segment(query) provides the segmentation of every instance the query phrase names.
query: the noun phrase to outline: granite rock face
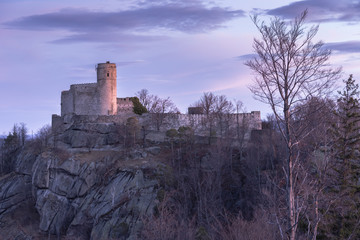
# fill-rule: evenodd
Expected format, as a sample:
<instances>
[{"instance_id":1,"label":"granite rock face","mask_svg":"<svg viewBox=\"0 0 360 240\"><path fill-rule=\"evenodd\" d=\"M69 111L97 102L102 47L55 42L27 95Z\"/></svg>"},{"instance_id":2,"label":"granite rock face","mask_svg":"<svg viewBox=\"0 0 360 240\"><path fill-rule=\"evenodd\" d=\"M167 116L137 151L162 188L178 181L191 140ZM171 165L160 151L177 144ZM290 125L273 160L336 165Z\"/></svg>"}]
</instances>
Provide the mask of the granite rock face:
<instances>
[{"instance_id":1,"label":"granite rock face","mask_svg":"<svg viewBox=\"0 0 360 240\"><path fill-rule=\"evenodd\" d=\"M39 230L55 235L65 235L70 238L81 239L136 239L141 230L142 224L141 220L144 216L152 214L157 201L156 201L158 181L144 175L144 170L139 167L113 169L113 165L120 160L115 157L110 158L105 155L92 162L76 160L71 158L62 160L52 153L43 153L36 160L33 166L32 187L37 211L40 215Z\"/></svg>"},{"instance_id":2,"label":"granite rock face","mask_svg":"<svg viewBox=\"0 0 360 240\"><path fill-rule=\"evenodd\" d=\"M32 166L35 161L37 156L30 151L23 150L25 151L21 151L17 158L14 162L14 171L0 178L0 220L7 214L11 213L15 210L22 206L26 205L30 203L32 199Z\"/></svg>"},{"instance_id":3,"label":"granite rock face","mask_svg":"<svg viewBox=\"0 0 360 240\"><path fill-rule=\"evenodd\" d=\"M31 196L31 177L27 175L22 174L18 174L13 172L3 177L0 181L0 219L6 214L11 212L26 202Z\"/></svg>"},{"instance_id":4,"label":"granite rock face","mask_svg":"<svg viewBox=\"0 0 360 240\"><path fill-rule=\"evenodd\" d=\"M151 149L133 150L124 155L118 150L110 150L100 149L90 152L86 149L74 150L49 151L36 155L23 151L16 160L15 171L0 178L0 222L4 223L0 230L7 239L36 239L53 235L66 239L138 239L143 225L141 219L152 214L158 201L157 196L157 191L159 184L157 178L157 167L149 163L149 157L159 153L159 149ZM24 218L27 222L26 228L21 231L14 230ZM31 217L25 217L26 212L32 213Z\"/></svg>"}]
</instances>

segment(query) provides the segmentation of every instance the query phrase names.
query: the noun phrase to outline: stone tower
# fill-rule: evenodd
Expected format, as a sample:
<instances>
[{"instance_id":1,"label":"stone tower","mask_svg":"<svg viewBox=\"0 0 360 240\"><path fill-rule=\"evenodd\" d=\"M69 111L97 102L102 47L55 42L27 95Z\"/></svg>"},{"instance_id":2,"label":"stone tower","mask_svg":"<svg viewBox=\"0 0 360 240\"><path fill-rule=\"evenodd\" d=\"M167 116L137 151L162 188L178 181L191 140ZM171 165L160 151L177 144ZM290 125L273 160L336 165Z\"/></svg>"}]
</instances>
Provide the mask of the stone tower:
<instances>
[{"instance_id":1,"label":"stone tower","mask_svg":"<svg viewBox=\"0 0 360 240\"><path fill-rule=\"evenodd\" d=\"M105 63L99 63L97 66L97 77L98 89L97 87L98 93L98 102L99 100L98 107L99 107L98 114L101 115L113 115L117 113L117 94L116 81L117 77L116 68L116 63L111 63L108 61Z\"/></svg>"}]
</instances>

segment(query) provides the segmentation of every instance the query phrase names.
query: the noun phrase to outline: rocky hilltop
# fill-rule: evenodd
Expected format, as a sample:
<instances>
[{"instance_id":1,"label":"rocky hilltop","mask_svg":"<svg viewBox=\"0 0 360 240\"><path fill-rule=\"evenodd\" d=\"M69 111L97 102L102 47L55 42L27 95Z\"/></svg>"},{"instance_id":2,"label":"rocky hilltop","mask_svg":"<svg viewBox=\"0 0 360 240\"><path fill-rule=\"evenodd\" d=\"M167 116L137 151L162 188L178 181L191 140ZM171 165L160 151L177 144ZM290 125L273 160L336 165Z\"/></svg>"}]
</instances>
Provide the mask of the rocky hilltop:
<instances>
[{"instance_id":1,"label":"rocky hilltop","mask_svg":"<svg viewBox=\"0 0 360 240\"><path fill-rule=\"evenodd\" d=\"M230 231L225 229L218 231L223 225L236 230L238 225L232 225L233 217L241 213L244 219L252 220L255 188L246 185L254 181L245 161L245 148L263 146L251 142L259 131L239 125L235 132L225 128L216 136L212 128L206 130L206 122L195 124L191 126L175 124L165 125L156 130L156 120L145 114L142 117L132 116L125 119L121 116L81 116L75 115L62 118L55 117L52 126L42 138L30 140L22 145L9 145L1 166L7 169L0 169L3 174L0 179L0 225L1 239L61 239L66 240L109 239L209 239L210 235L217 239L223 239L223 235ZM249 161L253 164L252 157L254 150L248 151ZM229 219L224 219L225 214L229 214Z\"/></svg>"},{"instance_id":2,"label":"rocky hilltop","mask_svg":"<svg viewBox=\"0 0 360 240\"><path fill-rule=\"evenodd\" d=\"M23 150L17 157L14 171L0 178L0 214L2 239L42 239L47 236L60 236L64 239L136 239L142 225L142 220L147 216L152 214L157 203L157 192L159 185L157 177L161 172L161 163L155 159L160 151L160 147L151 147L139 150L134 148L126 152L115 149L97 149L90 152L85 149L49 150L37 155L33 154L31 150Z\"/></svg>"}]
</instances>

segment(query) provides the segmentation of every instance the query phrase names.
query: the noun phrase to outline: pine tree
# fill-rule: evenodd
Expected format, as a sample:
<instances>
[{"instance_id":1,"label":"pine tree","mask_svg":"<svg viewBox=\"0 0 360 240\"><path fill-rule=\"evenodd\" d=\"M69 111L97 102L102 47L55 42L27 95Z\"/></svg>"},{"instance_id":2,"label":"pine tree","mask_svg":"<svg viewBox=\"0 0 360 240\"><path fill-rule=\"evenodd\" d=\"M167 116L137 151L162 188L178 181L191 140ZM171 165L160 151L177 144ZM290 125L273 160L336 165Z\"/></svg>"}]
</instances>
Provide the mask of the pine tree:
<instances>
[{"instance_id":1,"label":"pine tree","mask_svg":"<svg viewBox=\"0 0 360 240\"><path fill-rule=\"evenodd\" d=\"M144 105L140 102L138 97L132 97L131 100L133 104L133 111L135 114L142 115L143 113L147 113L148 111Z\"/></svg>"},{"instance_id":2,"label":"pine tree","mask_svg":"<svg viewBox=\"0 0 360 240\"><path fill-rule=\"evenodd\" d=\"M351 74L348 79L344 81L345 85L344 90L339 92L339 97L337 101L337 109L335 113L337 120L333 127L334 141L333 149L334 155L334 171L332 193L335 193L332 199L337 199L335 206L328 216L328 226L324 230L329 233L328 238L341 239L360 239L360 181L360 156L359 152L360 140L360 114L359 91L359 85L357 85Z\"/></svg>"},{"instance_id":3,"label":"pine tree","mask_svg":"<svg viewBox=\"0 0 360 240\"><path fill-rule=\"evenodd\" d=\"M359 156L360 136L360 115L359 92L359 85L356 83L351 74L348 80L344 81L345 87L343 91L339 92L340 96L337 101L338 105L338 108L335 114L338 120L334 127L335 139L334 143L335 155L336 160L339 164L337 171L341 173L342 181L344 185L357 185L353 181L358 179Z\"/></svg>"}]
</instances>

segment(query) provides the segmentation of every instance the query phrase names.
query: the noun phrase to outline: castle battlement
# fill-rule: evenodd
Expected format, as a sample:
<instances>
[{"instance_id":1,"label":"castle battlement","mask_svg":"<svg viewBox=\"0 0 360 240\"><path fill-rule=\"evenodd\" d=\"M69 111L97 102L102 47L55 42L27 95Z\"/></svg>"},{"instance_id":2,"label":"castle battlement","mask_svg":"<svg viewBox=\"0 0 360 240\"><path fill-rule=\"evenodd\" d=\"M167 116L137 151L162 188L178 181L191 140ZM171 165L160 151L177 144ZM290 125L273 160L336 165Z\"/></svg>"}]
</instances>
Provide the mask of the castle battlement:
<instances>
[{"instance_id":1,"label":"castle battlement","mask_svg":"<svg viewBox=\"0 0 360 240\"><path fill-rule=\"evenodd\" d=\"M97 86L97 83L80 83L76 84L71 84L70 87L85 86Z\"/></svg>"}]
</instances>

